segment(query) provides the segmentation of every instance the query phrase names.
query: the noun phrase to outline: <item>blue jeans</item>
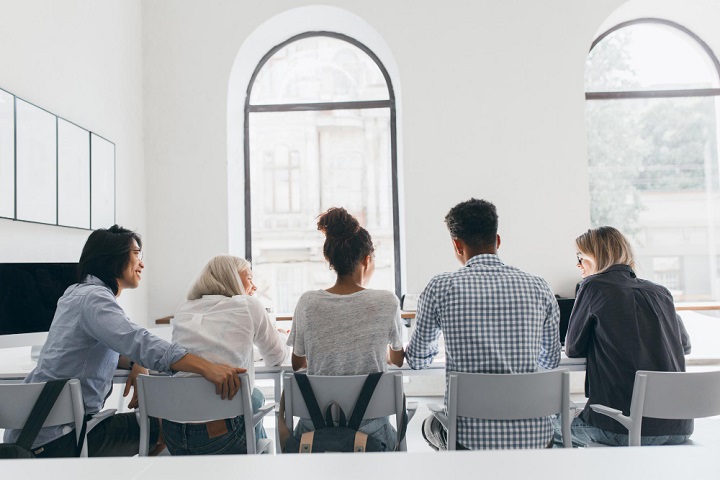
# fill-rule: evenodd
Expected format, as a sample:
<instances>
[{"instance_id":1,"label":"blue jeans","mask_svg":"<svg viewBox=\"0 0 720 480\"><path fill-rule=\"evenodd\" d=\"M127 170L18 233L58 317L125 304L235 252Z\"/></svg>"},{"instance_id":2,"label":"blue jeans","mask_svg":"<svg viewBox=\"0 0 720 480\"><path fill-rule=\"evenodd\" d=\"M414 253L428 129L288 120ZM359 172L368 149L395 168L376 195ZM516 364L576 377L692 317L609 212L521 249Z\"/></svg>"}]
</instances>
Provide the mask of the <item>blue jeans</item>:
<instances>
[{"instance_id":1,"label":"blue jeans","mask_svg":"<svg viewBox=\"0 0 720 480\"><path fill-rule=\"evenodd\" d=\"M186 424L173 422L165 420L162 421L163 431L168 450L171 455L205 455L246 454L246 442L245 425L243 417L225 419L227 433L210 438L205 424ZM260 390L254 388L250 400L255 414L265 402L264 396ZM256 439L268 438L261 421L255 428Z\"/></svg>"},{"instance_id":2,"label":"blue jeans","mask_svg":"<svg viewBox=\"0 0 720 480\"><path fill-rule=\"evenodd\" d=\"M590 443L599 443L611 446L629 446L629 436L626 434L614 433L585 423L580 417L575 417L571 424L571 431L573 447L585 447ZM691 435L662 435L660 436L641 436L641 445L646 446L669 445L676 445L684 443ZM553 418L554 436L553 442L555 446L562 446L562 441L561 426L558 418Z\"/></svg>"}]
</instances>

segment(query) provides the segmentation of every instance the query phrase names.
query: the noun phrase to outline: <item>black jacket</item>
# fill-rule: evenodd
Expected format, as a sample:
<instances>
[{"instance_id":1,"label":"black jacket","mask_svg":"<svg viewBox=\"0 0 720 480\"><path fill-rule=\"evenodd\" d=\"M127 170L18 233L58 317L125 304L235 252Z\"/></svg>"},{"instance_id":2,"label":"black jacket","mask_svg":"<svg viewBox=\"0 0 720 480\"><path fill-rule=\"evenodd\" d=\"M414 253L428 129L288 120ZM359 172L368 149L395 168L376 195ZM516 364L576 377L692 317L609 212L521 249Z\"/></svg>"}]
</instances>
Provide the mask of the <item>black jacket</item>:
<instances>
[{"instance_id":1,"label":"black jacket","mask_svg":"<svg viewBox=\"0 0 720 480\"><path fill-rule=\"evenodd\" d=\"M639 370L678 372L686 371L684 354L690 352L690 340L681 318L677 315L671 294L666 288L646 280L639 279L628 265L614 265L603 272L588 277L581 283L570 319L565 345L567 357L583 357L587 358L585 393L590 400L580 416L586 423L611 432L628 434L627 430L614 420L591 410L589 404L601 404L629 413L635 374ZM690 435L693 429L693 420L665 420L645 418L642 425L642 436L673 435Z\"/></svg>"}]
</instances>

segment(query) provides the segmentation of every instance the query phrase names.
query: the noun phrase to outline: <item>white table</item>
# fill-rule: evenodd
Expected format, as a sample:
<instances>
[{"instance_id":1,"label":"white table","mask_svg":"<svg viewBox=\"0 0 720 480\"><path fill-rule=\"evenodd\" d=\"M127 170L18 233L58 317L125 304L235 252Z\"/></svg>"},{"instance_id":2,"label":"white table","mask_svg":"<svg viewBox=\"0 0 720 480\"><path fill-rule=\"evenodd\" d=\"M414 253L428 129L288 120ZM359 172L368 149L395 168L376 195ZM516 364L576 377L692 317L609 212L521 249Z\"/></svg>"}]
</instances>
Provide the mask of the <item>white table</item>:
<instances>
[{"instance_id":1,"label":"white table","mask_svg":"<svg viewBox=\"0 0 720 480\"><path fill-rule=\"evenodd\" d=\"M250 455L171 457L87 458L28 460L0 460L0 469L3 478L51 478L55 480L75 480L79 478L101 478L105 480L148 480L214 477L212 478L291 478L295 480L318 480L322 479L365 480L377 476L418 480L429 479L435 480L450 477L556 480L570 476L587 480L628 479L717 479L720 468L720 448L692 446L670 447L627 447L609 448L441 452L301 455Z\"/></svg>"}]
</instances>

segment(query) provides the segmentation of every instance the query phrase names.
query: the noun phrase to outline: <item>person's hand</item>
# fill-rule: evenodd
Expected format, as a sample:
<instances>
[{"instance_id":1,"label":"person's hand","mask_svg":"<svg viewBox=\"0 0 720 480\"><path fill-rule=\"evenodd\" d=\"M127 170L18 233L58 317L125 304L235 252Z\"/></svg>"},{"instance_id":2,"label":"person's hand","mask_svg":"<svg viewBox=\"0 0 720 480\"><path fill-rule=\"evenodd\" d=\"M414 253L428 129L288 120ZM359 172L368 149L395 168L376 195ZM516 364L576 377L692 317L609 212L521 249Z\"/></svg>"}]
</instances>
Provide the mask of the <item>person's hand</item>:
<instances>
[{"instance_id":1,"label":"person's hand","mask_svg":"<svg viewBox=\"0 0 720 480\"><path fill-rule=\"evenodd\" d=\"M246 369L227 366L218 364L210 363L203 373L203 377L205 378L216 386L216 392L223 399L228 398L229 400L233 398L239 389L241 384L238 374L247 372Z\"/></svg>"},{"instance_id":2,"label":"person's hand","mask_svg":"<svg viewBox=\"0 0 720 480\"><path fill-rule=\"evenodd\" d=\"M290 329L279 328L278 326L277 331L282 334L286 334L286 335L290 333Z\"/></svg>"},{"instance_id":3,"label":"person's hand","mask_svg":"<svg viewBox=\"0 0 720 480\"><path fill-rule=\"evenodd\" d=\"M136 363L129 374L125 386L123 397L127 397L130 392L132 386L133 394L129 403L128 408L134 409L138 407L138 399L137 380L137 376L141 374L147 374L148 370Z\"/></svg>"}]
</instances>

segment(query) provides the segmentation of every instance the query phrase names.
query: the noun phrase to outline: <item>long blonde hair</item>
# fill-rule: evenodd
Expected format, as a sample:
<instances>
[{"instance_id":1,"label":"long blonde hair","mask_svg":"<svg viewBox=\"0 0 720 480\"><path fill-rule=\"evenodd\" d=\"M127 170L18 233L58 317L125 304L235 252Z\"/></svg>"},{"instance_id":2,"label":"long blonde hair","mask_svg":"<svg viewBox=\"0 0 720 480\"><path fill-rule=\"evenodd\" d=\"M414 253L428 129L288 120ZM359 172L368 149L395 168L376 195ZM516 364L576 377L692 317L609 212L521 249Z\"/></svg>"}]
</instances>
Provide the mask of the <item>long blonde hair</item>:
<instances>
[{"instance_id":1,"label":"long blonde hair","mask_svg":"<svg viewBox=\"0 0 720 480\"><path fill-rule=\"evenodd\" d=\"M228 255L220 255L214 257L207 263L191 286L187 294L187 300L193 300L198 299L205 295L221 295L230 297L237 295L246 295L239 273L245 270L251 268L251 263L242 258Z\"/></svg>"},{"instance_id":2,"label":"long blonde hair","mask_svg":"<svg viewBox=\"0 0 720 480\"><path fill-rule=\"evenodd\" d=\"M597 268L598 273L603 271L613 265L620 264L629 265L634 271L635 263L632 248L629 242L623 234L613 227L604 226L595 229L591 229L578 237L575 242L580 253L584 253L593 257Z\"/></svg>"}]
</instances>

